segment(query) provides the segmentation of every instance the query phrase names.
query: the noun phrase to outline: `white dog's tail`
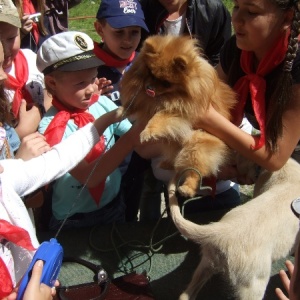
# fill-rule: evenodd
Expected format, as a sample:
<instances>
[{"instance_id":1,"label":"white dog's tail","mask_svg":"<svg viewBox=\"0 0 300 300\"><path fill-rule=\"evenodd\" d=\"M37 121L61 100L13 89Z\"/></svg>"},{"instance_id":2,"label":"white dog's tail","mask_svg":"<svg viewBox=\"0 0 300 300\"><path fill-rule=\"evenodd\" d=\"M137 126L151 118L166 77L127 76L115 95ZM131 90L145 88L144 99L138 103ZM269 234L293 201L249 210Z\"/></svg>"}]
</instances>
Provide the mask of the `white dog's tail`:
<instances>
[{"instance_id":1,"label":"white dog's tail","mask_svg":"<svg viewBox=\"0 0 300 300\"><path fill-rule=\"evenodd\" d=\"M206 238L212 238L215 232L217 232L219 227L217 222L204 225L200 225L192 222L184 218L181 213L176 195L176 187L175 178L173 177L169 184L168 195L169 193L169 203L171 216L175 225L181 234L187 238L197 243L205 243Z\"/></svg>"}]
</instances>

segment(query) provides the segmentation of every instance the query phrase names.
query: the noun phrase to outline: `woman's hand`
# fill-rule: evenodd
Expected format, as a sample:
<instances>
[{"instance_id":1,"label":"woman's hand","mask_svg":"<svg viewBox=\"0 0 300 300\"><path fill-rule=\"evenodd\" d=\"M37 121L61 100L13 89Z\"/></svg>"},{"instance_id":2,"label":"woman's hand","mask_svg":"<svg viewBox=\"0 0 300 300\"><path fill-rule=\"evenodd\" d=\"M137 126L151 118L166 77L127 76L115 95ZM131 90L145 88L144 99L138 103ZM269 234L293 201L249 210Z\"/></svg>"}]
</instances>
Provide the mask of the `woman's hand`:
<instances>
[{"instance_id":1,"label":"woman's hand","mask_svg":"<svg viewBox=\"0 0 300 300\"><path fill-rule=\"evenodd\" d=\"M33 20L29 19L30 14L24 14L22 18L21 19L21 30L20 28L21 33L25 36L30 33L33 27Z\"/></svg>"}]
</instances>

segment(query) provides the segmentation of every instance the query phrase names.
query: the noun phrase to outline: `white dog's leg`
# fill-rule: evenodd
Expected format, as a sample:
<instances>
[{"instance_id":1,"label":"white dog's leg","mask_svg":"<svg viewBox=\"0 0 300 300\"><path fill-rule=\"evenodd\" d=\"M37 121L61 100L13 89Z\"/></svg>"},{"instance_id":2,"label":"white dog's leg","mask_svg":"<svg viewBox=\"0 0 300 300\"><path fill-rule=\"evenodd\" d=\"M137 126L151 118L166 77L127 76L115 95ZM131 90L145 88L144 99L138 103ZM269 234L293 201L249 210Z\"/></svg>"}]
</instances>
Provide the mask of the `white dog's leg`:
<instances>
[{"instance_id":1,"label":"white dog's leg","mask_svg":"<svg viewBox=\"0 0 300 300\"><path fill-rule=\"evenodd\" d=\"M214 270L213 264L209 257L203 255L200 263L194 273L192 279L187 288L180 296L179 299L182 300L191 300L196 299L196 297L199 291L212 276L215 273Z\"/></svg>"},{"instance_id":2,"label":"white dog's leg","mask_svg":"<svg viewBox=\"0 0 300 300\"><path fill-rule=\"evenodd\" d=\"M271 262L270 257L266 257L262 256L259 264L252 264L251 266L252 272L250 269L250 265L244 269L244 272L237 272L234 274L238 277L236 282L235 289L235 294L237 299L242 300L259 300L263 299L268 282L270 277L271 267ZM251 261L251 258L248 260Z\"/></svg>"}]
</instances>

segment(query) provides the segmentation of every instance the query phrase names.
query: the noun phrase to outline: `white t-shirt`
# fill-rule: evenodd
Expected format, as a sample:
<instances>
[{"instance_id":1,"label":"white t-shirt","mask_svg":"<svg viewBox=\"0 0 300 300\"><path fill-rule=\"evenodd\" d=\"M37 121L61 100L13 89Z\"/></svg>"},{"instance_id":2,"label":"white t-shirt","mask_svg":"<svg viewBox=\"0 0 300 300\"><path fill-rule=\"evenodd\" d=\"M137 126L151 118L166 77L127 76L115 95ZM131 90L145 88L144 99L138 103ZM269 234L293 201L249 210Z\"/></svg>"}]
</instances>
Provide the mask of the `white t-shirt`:
<instances>
[{"instance_id":1,"label":"white t-shirt","mask_svg":"<svg viewBox=\"0 0 300 300\"><path fill-rule=\"evenodd\" d=\"M184 30L185 24L185 14L174 20L170 20L166 19L164 22L164 26L165 32L166 34L178 36L182 34Z\"/></svg>"}]
</instances>

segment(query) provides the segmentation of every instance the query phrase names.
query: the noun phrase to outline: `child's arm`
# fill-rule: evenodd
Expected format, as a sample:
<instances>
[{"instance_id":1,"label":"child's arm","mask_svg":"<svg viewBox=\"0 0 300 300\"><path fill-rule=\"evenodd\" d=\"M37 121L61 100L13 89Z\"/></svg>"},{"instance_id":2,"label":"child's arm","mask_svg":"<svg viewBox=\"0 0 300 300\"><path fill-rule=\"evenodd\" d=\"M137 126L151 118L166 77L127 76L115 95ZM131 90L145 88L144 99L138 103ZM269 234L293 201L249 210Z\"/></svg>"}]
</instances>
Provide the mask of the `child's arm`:
<instances>
[{"instance_id":1,"label":"child's arm","mask_svg":"<svg viewBox=\"0 0 300 300\"><path fill-rule=\"evenodd\" d=\"M134 124L128 132L121 136L118 140L98 161L91 164L87 164L84 160L73 169L70 174L80 182L84 184L89 188L97 186L101 182L111 173L115 170L130 152L134 150L140 155L145 158L150 158L158 156L161 154L161 147L165 146L154 142L152 143L146 143L142 145L140 142L140 134L146 125L142 124ZM98 164L89 179L88 183L86 180L89 175L95 164Z\"/></svg>"},{"instance_id":2,"label":"child's arm","mask_svg":"<svg viewBox=\"0 0 300 300\"><path fill-rule=\"evenodd\" d=\"M121 116L120 109L116 109L103 115L92 123L90 123L73 134L65 140L55 146L49 151L44 154L25 162L21 160L5 160L1 161L4 171L0 177L4 176L6 181L9 181L14 190L21 196L28 194L34 191L38 188L63 175L78 164L87 154L91 149L99 140L99 135L102 135L106 128L113 123L119 121Z\"/></svg>"}]
</instances>

